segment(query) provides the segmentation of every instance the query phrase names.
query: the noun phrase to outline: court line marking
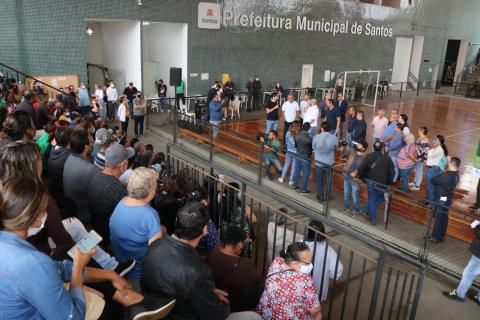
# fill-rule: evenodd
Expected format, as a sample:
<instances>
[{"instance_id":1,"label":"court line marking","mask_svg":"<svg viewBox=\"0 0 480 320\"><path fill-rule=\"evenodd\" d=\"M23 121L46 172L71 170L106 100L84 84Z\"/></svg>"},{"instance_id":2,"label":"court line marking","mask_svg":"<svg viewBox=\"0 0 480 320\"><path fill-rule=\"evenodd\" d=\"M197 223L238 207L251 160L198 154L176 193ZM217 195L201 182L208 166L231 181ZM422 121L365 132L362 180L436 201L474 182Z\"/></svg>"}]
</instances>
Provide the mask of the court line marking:
<instances>
[{"instance_id":1,"label":"court line marking","mask_svg":"<svg viewBox=\"0 0 480 320\"><path fill-rule=\"evenodd\" d=\"M453 137L455 136L462 135L466 133L472 132L480 130L480 128L477 128L473 129L465 130L465 131L450 135L444 137L447 138Z\"/></svg>"}]
</instances>

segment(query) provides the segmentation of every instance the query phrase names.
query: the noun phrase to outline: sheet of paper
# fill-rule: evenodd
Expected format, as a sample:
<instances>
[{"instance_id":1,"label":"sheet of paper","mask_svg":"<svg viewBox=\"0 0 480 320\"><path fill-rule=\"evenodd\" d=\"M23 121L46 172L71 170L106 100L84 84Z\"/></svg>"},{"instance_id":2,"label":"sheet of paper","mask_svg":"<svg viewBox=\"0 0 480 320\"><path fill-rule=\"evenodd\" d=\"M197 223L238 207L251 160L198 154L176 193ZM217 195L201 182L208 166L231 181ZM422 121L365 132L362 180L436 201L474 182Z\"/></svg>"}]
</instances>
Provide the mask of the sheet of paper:
<instances>
[{"instance_id":1,"label":"sheet of paper","mask_svg":"<svg viewBox=\"0 0 480 320\"><path fill-rule=\"evenodd\" d=\"M209 78L209 73L202 73L201 76L201 80L208 80Z\"/></svg>"}]
</instances>

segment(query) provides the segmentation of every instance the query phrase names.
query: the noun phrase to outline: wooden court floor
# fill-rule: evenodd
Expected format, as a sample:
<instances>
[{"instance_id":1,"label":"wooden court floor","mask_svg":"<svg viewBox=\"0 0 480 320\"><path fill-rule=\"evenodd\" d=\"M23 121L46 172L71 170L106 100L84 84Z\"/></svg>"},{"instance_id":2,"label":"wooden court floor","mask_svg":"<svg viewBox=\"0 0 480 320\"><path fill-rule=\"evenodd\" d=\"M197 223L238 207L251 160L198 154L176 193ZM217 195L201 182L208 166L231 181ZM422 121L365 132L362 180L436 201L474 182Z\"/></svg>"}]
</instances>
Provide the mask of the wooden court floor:
<instances>
[{"instance_id":1,"label":"wooden court floor","mask_svg":"<svg viewBox=\"0 0 480 320\"><path fill-rule=\"evenodd\" d=\"M388 114L390 110L395 108L408 115L410 130L415 134L420 126L426 126L429 130L429 136L433 137L438 134L445 135L446 143L450 156L458 156L462 161L460 182L457 188L453 206L464 211L468 211L468 207L475 202L477 184L479 177L475 172L473 164L475 154L480 137L480 102L446 97L435 97L431 98L421 99L399 102L382 104ZM254 145L257 132L263 132L265 128L265 122L262 111L255 114L249 115L247 119L223 121L222 128L226 134L221 137L228 140L228 132L234 136L240 135L245 142L249 141ZM373 107L365 106L358 106L361 110L365 111L366 120L369 124L373 117ZM424 182L423 187L419 192L411 193L412 197L425 197ZM368 125L367 140L370 145L371 137L371 129ZM344 165L337 154L336 168ZM283 124L280 122L278 132L281 138L283 130ZM335 181L335 186L342 183L339 181ZM408 199L404 206L408 209ZM468 219L464 223L466 227Z\"/></svg>"}]
</instances>

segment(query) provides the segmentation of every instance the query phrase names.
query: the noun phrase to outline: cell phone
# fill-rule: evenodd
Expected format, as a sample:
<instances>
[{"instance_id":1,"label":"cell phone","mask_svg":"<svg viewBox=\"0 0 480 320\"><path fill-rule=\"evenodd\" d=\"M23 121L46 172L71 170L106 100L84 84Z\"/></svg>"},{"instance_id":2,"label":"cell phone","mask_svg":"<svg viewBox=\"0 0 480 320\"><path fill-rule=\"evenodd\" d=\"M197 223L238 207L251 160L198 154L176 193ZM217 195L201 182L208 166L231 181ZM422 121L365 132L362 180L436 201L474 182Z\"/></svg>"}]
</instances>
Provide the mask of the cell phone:
<instances>
[{"instance_id":1,"label":"cell phone","mask_svg":"<svg viewBox=\"0 0 480 320\"><path fill-rule=\"evenodd\" d=\"M89 251L98 245L103 239L96 231L92 230L87 234L79 241L68 251L68 255L73 259L75 250L75 248L79 248L80 252L84 253Z\"/></svg>"}]
</instances>

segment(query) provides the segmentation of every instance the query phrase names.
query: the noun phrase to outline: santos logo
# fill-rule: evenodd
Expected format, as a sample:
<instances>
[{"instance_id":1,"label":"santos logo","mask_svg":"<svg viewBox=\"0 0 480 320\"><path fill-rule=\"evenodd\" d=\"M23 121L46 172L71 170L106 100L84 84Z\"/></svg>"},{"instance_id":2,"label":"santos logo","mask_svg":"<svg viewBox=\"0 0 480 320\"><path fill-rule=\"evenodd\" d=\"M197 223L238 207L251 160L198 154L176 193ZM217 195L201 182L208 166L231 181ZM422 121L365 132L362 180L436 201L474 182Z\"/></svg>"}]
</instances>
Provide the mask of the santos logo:
<instances>
[{"instance_id":1,"label":"santos logo","mask_svg":"<svg viewBox=\"0 0 480 320\"><path fill-rule=\"evenodd\" d=\"M220 4L216 3L210 3L200 2L198 5L198 27L205 29L220 29L221 21L221 8Z\"/></svg>"}]
</instances>

